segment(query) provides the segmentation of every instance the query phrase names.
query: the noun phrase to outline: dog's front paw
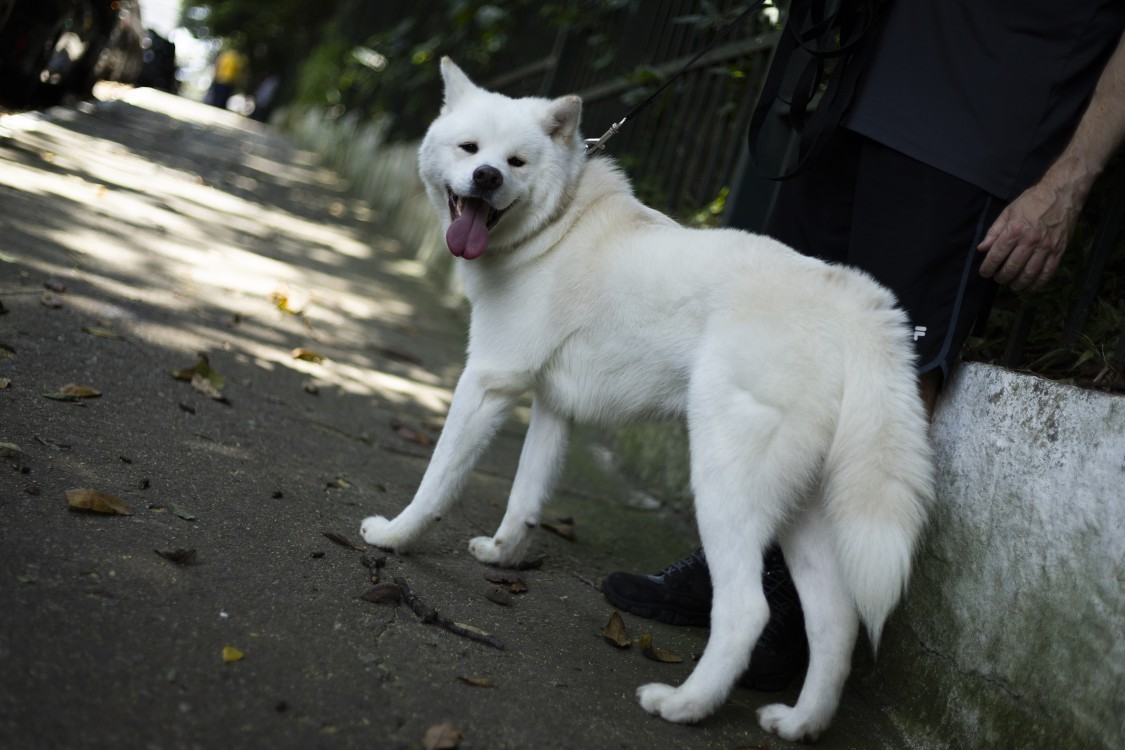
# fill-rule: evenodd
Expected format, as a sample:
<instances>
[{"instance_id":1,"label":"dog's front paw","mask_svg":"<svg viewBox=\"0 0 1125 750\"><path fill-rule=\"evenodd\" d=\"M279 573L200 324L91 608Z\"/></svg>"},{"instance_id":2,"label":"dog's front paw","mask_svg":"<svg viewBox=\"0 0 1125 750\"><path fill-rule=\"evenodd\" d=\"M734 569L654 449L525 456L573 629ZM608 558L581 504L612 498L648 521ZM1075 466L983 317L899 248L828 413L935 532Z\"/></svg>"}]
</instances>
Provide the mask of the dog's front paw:
<instances>
[{"instance_id":1,"label":"dog's front paw","mask_svg":"<svg viewBox=\"0 0 1125 750\"><path fill-rule=\"evenodd\" d=\"M810 743L816 741L824 727L810 722L810 717L800 715L794 707L790 707L783 704L772 704L760 708L757 713L760 725L763 729L791 742L801 742Z\"/></svg>"},{"instance_id":2,"label":"dog's front paw","mask_svg":"<svg viewBox=\"0 0 1125 750\"><path fill-rule=\"evenodd\" d=\"M700 720L706 716L707 711L685 695L682 689L659 683L650 683L637 688L637 696L641 706L649 713L675 723L693 723Z\"/></svg>"},{"instance_id":3,"label":"dog's front paw","mask_svg":"<svg viewBox=\"0 0 1125 750\"><path fill-rule=\"evenodd\" d=\"M518 564L522 558L522 551L518 545L511 545L492 537L481 536L472 539L469 544L469 549L472 555L479 561L488 565L503 566L510 566Z\"/></svg>"},{"instance_id":4,"label":"dog's front paw","mask_svg":"<svg viewBox=\"0 0 1125 750\"><path fill-rule=\"evenodd\" d=\"M360 533L362 538L368 544L389 551L402 551L406 541L394 532L394 523L383 516L372 516L364 519L361 524Z\"/></svg>"}]
</instances>

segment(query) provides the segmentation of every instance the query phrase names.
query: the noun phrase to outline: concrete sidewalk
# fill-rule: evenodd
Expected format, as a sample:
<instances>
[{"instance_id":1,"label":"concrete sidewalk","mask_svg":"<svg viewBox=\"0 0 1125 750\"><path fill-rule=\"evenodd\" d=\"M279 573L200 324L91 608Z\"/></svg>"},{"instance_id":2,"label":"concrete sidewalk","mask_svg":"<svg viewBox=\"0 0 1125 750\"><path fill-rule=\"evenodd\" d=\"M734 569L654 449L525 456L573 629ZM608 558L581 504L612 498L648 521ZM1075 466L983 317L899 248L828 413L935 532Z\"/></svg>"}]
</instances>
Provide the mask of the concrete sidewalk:
<instances>
[{"instance_id":1,"label":"concrete sidewalk","mask_svg":"<svg viewBox=\"0 0 1125 750\"><path fill-rule=\"evenodd\" d=\"M485 596L495 585L467 551L468 538L493 531L502 513L521 444L524 411L517 412L474 476L460 508L411 557L388 556L381 577L403 577L424 603L503 642L503 651L422 622L408 607L359 599L372 586L363 559L380 557L331 540L326 531L357 542L359 520L375 512L393 516L409 502L437 437L464 352L464 312L444 307L407 250L379 230L384 219L349 197L340 181L271 131L234 115L146 89L116 101L0 118L0 444L0 731L2 748L420 748L428 728L449 721L464 748L754 748L787 746L758 729L753 709L769 701L795 699L795 689L776 697L738 689L726 706L698 727L674 726L645 715L632 693L646 681L683 681L707 631L667 627L626 616L627 628L686 658L678 665L647 660L637 647L617 651L599 635L612 611L592 585L613 569L653 570L695 546L690 519L644 501L613 470L592 434L575 441L567 476L550 514L572 520L574 540L540 531L529 556L542 566L519 573L529 589L502 606ZM904 748L879 709L878 698L850 690L823 748ZM68 509L66 491L89 487L121 498L134 515L106 515ZM198 364L201 351L222 381L219 395L177 378L172 373ZM71 383L90 387L102 395L71 402L43 396ZM182 565L157 553L194 549L194 561ZM223 663L229 646L243 658Z\"/></svg>"}]
</instances>

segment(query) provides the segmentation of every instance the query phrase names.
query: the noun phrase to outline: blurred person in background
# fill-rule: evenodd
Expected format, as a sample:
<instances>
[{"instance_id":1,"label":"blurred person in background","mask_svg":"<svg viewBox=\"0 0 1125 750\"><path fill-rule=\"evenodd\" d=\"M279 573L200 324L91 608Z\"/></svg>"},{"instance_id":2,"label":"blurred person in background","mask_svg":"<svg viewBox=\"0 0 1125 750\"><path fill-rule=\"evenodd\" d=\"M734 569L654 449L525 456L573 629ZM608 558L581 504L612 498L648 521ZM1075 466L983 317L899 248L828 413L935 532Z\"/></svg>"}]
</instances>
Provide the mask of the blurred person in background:
<instances>
[{"instance_id":1,"label":"blurred person in background","mask_svg":"<svg viewBox=\"0 0 1125 750\"><path fill-rule=\"evenodd\" d=\"M212 84L203 102L226 110L230 97L241 88L247 72L247 59L236 47L225 47L216 60Z\"/></svg>"}]
</instances>

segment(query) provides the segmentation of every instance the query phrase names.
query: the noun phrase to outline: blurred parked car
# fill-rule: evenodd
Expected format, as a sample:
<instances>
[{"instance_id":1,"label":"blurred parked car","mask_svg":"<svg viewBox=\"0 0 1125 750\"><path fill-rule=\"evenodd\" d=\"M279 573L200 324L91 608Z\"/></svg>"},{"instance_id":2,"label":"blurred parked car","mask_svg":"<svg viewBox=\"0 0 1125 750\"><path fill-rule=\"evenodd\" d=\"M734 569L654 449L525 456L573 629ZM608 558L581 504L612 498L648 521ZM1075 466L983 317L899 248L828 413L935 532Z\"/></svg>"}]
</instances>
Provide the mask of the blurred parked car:
<instances>
[{"instance_id":1,"label":"blurred parked car","mask_svg":"<svg viewBox=\"0 0 1125 750\"><path fill-rule=\"evenodd\" d=\"M55 103L67 92L85 97L97 80L106 79L130 83L136 79L143 63L141 40L143 34L138 0L0 0L0 16L7 8L8 18L0 27L0 102L10 106L40 106Z\"/></svg>"}]
</instances>

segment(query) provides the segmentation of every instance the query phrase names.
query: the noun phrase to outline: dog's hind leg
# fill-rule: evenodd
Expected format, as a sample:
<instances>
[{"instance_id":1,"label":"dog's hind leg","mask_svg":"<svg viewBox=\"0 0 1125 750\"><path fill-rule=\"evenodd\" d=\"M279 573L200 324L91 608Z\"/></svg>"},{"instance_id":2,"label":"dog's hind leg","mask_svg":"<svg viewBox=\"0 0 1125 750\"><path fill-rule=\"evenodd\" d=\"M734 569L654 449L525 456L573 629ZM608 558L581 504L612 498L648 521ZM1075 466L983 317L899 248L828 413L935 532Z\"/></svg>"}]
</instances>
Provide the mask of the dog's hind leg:
<instances>
[{"instance_id":1,"label":"dog's hind leg","mask_svg":"<svg viewBox=\"0 0 1125 750\"><path fill-rule=\"evenodd\" d=\"M361 536L368 544L402 553L441 517L459 492L479 457L494 435L516 397L528 385L524 380L493 373L480 372L470 366L463 372L455 391L444 429L412 502L393 521L381 516L372 516L364 519L361 525Z\"/></svg>"},{"instance_id":2,"label":"dog's hind leg","mask_svg":"<svg viewBox=\"0 0 1125 750\"><path fill-rule=\"evenodd\" d=\"M768 705L758 710L760 726L788 741L813 741L827 727L834 715L848 674L859 625L858 614L839 574L832 540L822 506L818 497L816 504L804 511L780 540L783 553L801 599L810 651L808 672L796 705L792 707L781 704Z\"/></svg>"},{"instance_id":3,"label":"dog's hind leg","mask_svg":"<svg viewBox=\"0 0 1125 750\"><path fill-rule=\"evenodd\" d=\"M693 404L690 419L693 488L699 529L713 584L710 641L695 670L679 688L654 683L640 687L637 695L644 710L675 722L695 722L710 714L725 700L749 662L752 649L768 619L768 608L760 582L763 551L784 519L789 504L816 459L801 442L800 429L785 412L757 401L744 391L734 391L728 384L711 382L710 393Z\"/></svg>"},{"instance_id":4,"label":"dog's hind leg","mask_svg":"<svg viewBox=\"0 0 1125 750\"><path fill-rule=\"evenodd\" d=\"M551 410L537 398L533 401L531 418L505 514L494 536L473 538L469 544L470 551L480 562L496 565L514 565L522 560L531 537L531 531L538 525L540 510L549 497L563 463L570 430L569 420Z\"/></svg>"}]
</instances>

